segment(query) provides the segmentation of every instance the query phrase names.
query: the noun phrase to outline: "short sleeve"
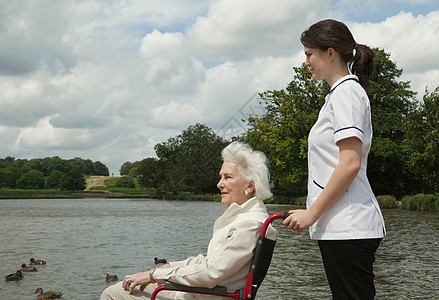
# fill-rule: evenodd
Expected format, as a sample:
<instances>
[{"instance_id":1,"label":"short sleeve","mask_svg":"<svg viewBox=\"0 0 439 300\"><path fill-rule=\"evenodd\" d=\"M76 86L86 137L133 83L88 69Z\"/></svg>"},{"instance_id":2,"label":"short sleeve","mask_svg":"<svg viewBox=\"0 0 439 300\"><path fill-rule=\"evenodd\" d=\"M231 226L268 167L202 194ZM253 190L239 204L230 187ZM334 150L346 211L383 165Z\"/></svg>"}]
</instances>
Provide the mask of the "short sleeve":
<instances>
[{"instance_id":1,"label":"short sleeve","mask_svg":"<svg viewBox=\"0 0 439 300\"><path fill-rule=\"evenodd\" d=\"M341 140L352 137L357 137L364 144L365 120L368 109L368 103L367 98L363 97L365 93L361 86L356 83L352 83L359 86L357 87L350 84L345 84L341 85L335 90L331 96L332 120L332 124L334 131L334 142L337 143Z\"/></svg>"}]
</instances>

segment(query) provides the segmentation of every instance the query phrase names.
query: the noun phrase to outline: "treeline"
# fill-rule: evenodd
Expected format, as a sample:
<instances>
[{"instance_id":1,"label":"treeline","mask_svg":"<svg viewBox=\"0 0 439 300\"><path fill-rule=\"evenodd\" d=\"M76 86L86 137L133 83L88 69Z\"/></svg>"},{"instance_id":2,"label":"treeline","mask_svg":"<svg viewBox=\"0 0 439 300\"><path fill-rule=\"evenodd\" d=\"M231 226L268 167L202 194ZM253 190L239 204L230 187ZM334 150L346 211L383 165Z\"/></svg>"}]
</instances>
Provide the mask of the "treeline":
<instances>
[{"instance_id":1,"label":"treeline","mask_svg":"<svg viewBox=\"0 0 439 300\"><path fill-rule=\"evenodd\" d=\"M52 157L33 159L17 159L9 156L0 160L0 188L36 189L53 188L60 188L64 190L81 190L85 188L85 182L84 175L96 175L109 176L109 169L102 163L98 161L94 162L89 159L75 158L66 160L56 156Z\"/></svg>"},{"instance_id":2,"label":"treeline","mask_svg":"<svg viewBox=\"0 0 439 300\"><path fill-rule=\"evenodd\" d=\"M390 195L400 199L406 195L412 195L420 193L433 194L439 192L439 86L432 92L426 91L421 102L416 101L416 93L410 90L410 82L399 81L402 72L382 49L375 49L375 69L372 75L368 93L371 105L373 129L373 140L368 163L368 176L375 194L380 195ZM250 115L246 121L248 128L246 133L234 138L248 143L255 149L263 151L269 159L271 179L274 186L273 191L276 196L298 197L306 195L307 177L307 138L310 129L315 122L330 87L325 83L314 81L306 67L295 67L295 76L285 89L264 92L260 94L260 105L265 109L262 115ZM199 194L217 192L216 184L221 163L220 152L229 142L217 135L208 126L197 124L184 129L181 134L155 146L156 158L146 158L141 161L124 163L120 169L120 174L130 177L137 177L142 187L156 187L159 191L192 192Z\"/></svg>"}]
</instances>

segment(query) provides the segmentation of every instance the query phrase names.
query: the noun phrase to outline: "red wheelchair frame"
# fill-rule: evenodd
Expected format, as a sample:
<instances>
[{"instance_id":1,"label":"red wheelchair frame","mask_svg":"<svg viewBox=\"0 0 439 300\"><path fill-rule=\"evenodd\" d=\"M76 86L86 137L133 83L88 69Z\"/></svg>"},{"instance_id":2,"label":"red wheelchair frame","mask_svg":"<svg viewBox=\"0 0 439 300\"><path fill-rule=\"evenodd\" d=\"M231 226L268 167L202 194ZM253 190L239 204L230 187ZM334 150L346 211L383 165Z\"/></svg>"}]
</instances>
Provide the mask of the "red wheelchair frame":
<instances>
[{"instance_id":1,"label":"red wheelchair frame","mask_svg":"<svg viewBox=\"0 0 439 300\"><path fill-rule=\"evenodd\" d=\"M265 237L268 226L275 220L280 218L284 219L289 216L289 213L285 212L283 213L277 213L272 215L267 218L262 227L257 241L246 283L243 290L237 290L233 292L228 292L224 286L218 286L211 288L191 287L178 284L167 281L162 285L156 288L151 295L151 300L155 300L158 293L164 290L177 291L200 294L220 296L224 298L230 298L236 300L253 300L255 297L258 289L263 280L264 279L270 265L276 241L269 239Z\"/></svg>"}]
</instances>

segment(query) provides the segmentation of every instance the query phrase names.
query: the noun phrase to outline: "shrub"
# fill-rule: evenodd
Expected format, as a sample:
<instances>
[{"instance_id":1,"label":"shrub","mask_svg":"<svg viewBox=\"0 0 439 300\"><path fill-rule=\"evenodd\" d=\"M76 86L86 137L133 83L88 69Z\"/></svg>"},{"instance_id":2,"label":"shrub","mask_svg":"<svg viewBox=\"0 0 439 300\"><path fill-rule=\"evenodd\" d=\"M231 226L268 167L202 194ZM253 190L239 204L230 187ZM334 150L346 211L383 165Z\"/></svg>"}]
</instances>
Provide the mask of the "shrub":
<instances>
[{"instance_id":1,"label":"shrub","mask_svg":"<svg viewBox=\"0 0 439 300\"><path fill-rule=\"evenodd\" d=\"M377 197L377 200L381 208L396 208L397 206L397 202L396 197L388 195L382 195Z\"/></svg>"},{"instance_id":2,"label":"shrub","mask_svg":"<svg viewBox=\"0 0 439 300\"><path fill-rule=\"evenodd\" d=\"M298 197L297 198L286 196L280 195L276 195L264 201L267 204L274 204L287 205L291 205L306 206L306 196Z\"/></svg>"},{"instance_id":3,"label":"shrub","mask_svg":"<svg viewBox=\"0 0 439 300\"><path fill-rule=\"evenodd\" d=\"M117 180L116 185L117 187L130 188L135 188L135 183L132 177L128 176L123 176Z\"/></svg>"},{"instance_id":4,"label":"shrub","mask_svg":"<svg viewBox=\"0 0 439 300\"><path fill-rule=\"evenodd\" d=\"M439 211L439 194L418 194L416 195L410 196L406 196L402 199L401 203L401 207L404 209L412 210L429 211Z\"/></svg>"}]
</instances>

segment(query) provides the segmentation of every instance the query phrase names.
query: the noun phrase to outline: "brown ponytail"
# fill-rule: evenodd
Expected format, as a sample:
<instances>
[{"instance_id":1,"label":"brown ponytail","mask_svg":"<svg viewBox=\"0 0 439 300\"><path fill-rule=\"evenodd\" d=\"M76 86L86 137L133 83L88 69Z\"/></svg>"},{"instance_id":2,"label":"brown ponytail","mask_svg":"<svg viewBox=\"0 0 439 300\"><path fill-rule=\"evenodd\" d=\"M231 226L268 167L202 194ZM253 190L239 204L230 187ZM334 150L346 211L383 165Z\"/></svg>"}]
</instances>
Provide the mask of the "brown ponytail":
<instances>
[{"instance_id":1,"label":"brown ponytail","mask_svg":"<svg viewBox=\"0 0 439 300\"><path fill-rule=\"evenodd\" d=\"M356 43L351 32L344 23L331 19L327 19L314 24L302 33L301 37L301 41L304 46L310 48L317 48L325 51L329 48L332 48L339 52L345 63L353 62L352 71L355 75L357 75L363 88L368 89L369 87L369 78L372 73L374 65L373 59L375 55L373 51L368 46Z\"/></svg>"}]
</instances>

